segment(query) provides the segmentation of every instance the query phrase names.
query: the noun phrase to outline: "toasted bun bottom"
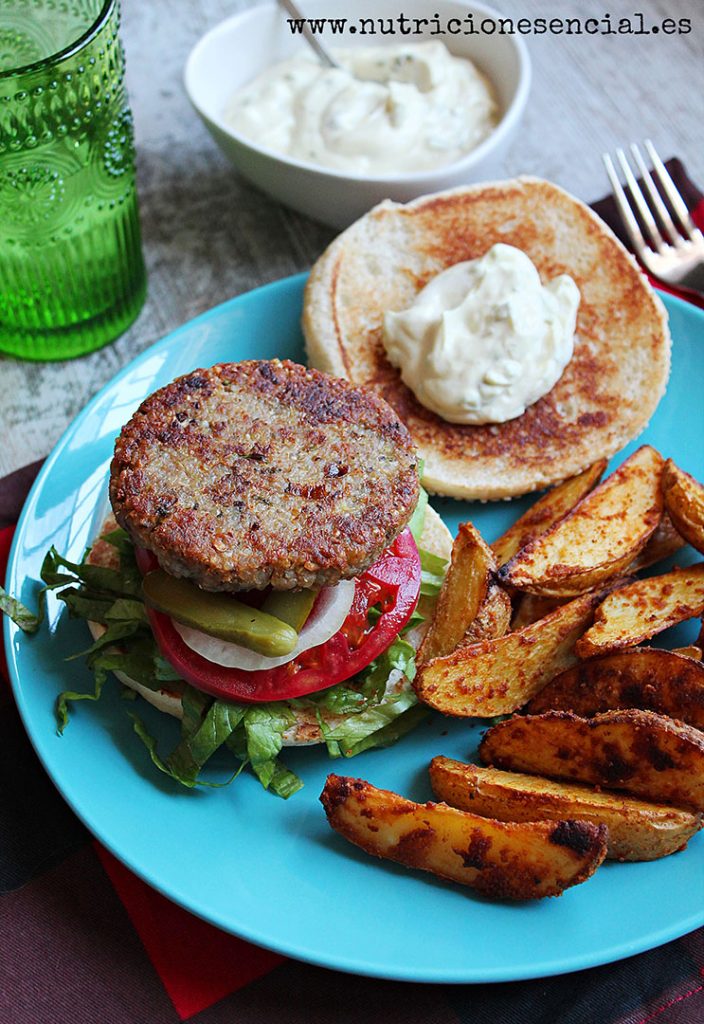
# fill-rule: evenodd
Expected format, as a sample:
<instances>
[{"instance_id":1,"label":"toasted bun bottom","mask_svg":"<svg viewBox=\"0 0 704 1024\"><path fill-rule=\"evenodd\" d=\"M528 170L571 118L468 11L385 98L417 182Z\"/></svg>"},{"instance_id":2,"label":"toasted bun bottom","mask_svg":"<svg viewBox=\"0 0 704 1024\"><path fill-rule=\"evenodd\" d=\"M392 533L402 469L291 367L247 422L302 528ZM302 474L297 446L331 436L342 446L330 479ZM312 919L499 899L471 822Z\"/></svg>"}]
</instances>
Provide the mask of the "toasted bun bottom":
<instances>
[{"instance_id":1,"label":"toasted bun bottom","mask_svg":"<svg viewBox=\"0 0 704 1024\"><path fill-rule=\"evenodd\" d=\"M664 392L670 367L670 340L665 309L633 259L607 226L583 203L545 180L523 178L457 189L420 198L405 205L385 201L352 225L329 246L313 267L305 292L303 325L310 364L370 388L389 402L408 428L425 462L423 482L428 490L458 498L490 500L515 496L554 484L576 474L601 457L611 456L644 429ZM450 265L482 256L499 241L522 249L534 262L544 282L566 272L577 282L581 296L573 358L552 390L520 416L506 423L469 426L450 423L421 406L387 359L381 336L385 311L407 309L427 282Z\"/></svg>"},{"instance_id":2,"label":"toasted bun bottom","mask_svg":"<svg viewBox=\"0 0 704 1024\"><path fill-rule=\"evenodd\" d=\"M183 714L180 687L175 683L158 690L152 690L137 682L121 671L115 671L116 677L126 686L132 689L160 711L180 719ZM300 746L321 743L323 739L317 713L314 709L293 708L294 722L283 734L283 746ZM428 505L420 547L443 558L449 559L452 546L452 536L436 511ZM88 561L93 564L115 569L119 568L119 559L116 548L100 538L118 527L113 515L108 515L102 527L100 533L91 550ZM385 692L388 696L411 688L408 680L400 671L394 670L390 673ZM332 728L344 721L345 717L322 711L321 716L326 725ZM424 631L422 627L410 632L406 638L417 649L420 644ZM105 631L106 627L99 623L89 621L88 625L94 639L98 639Z\"/></svg>"}]
</instances>

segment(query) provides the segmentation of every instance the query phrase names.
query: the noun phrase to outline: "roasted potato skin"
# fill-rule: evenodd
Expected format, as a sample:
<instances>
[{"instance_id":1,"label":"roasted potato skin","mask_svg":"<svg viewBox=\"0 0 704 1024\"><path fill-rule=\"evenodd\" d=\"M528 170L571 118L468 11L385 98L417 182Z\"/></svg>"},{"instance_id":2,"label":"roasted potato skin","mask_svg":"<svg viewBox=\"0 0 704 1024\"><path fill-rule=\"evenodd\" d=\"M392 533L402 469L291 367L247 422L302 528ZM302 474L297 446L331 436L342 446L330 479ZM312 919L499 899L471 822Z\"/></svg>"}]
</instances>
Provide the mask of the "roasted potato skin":
<instances>
[{"instance_id":1,"label":"roasted potato skin","mask_svg":"<svg viewBox=\"0 0 704 1024\"><path fill-rule=\"evenodd\" d=\"M485 601L496 563L492 552L473 525L468 522L461 524L453 544L450 564L437 600L433 617L419 650L417 661L421 662L450 653L459 645L479 613Z\"/></svg>"},{"instance_id":2,"label":"roasted potato skin","mask_svg":"<svg viewBox=\"0 0 704 1024\"><path fill-rule=\"evenodd\" d=\"M577 476L568 479L554 487L540 498L499 538L491 544L498 566L505 564L522 548L549 529L565 517L581 499L585 497L599 481L607 465L607 460L603 459L596 462Z\"/></svg>"},{"instance_id":3,"label":"roasted potato skin","mask_svg":"<svg viewBox=\"0 0 704 1024\"><path fill-rule=\"evenodd\" d=\"M702 614L704 610L704 561L683 568L679 567L661 575L648 577L629 584L608 595L596 610L593 624L576 645L576 652L581 659L635 646L678 623Z\"/></svg>"},{"instance_id":4,"label":"roasted potato skin","mask_svg":"<svg viewBox=\"0 0 704 1024\"><path fill-rule=\"evenodd\" d=\"M543 596L568 597L586 592L622 574L645 546L661 520L663 508L661 481L663 458L655 449L647 445L641 447L558 523L530 542L500 568L497 578L504 585Z\"/></svg>"},{"instance_id":5,"label":"roasted potato skin","mask_svg":"<svg viewBox=\"0 0 704 1024\"><path fill-rule=\"evenodd\" d=\"M692 727L649 711L631 709L622 711L610 711L588 719L567 712L553 711L538 715L513 718L491 727L482 739L479 749L480 758L486 764L507 770L589 783L608 789L622 790L636 796L700 813L704 811L704 734Z\"/></svg>"},{"instance_id":6,"label":"roasted potato skin","mask_svg":"<svg viewBox=\"0 0 704 1024\"><path fill-rule=\"evenodd\" d=\"M503 821L519 821L577 819L605 825L608 829L608 858L624 861L658 860L684 848L689 840L702 827L702 815L614 793L599 791L578 783L558 782L538 777L468 764L440 756L430 762L430 779L435 796L454 807Z\"/></svg>"},{"instance_id":7,"label":"roasted potato skin","mask_svg":"<svg viewBox=\"0 0 704 1024\"><path fill-rule=\"evenodd\" d=\"M522 630L494 639L459 648L449 655L420 664L413 684L420 700L444 713L458 717L486 717L513 712L520 707L556 675L575 662L574 645L590 620L601 595L592 594L581 596L555 610L552 614Z\"/></svg>"},{"instance_id":8,"label":"roasted potato skin","mask_svg":"<svg viewBox=\"0 0 704 1024\"><path fill-rule=\"evenodd\" d=\"M695 644L694 644L678 648L673 648L673 653L692 659L698 662L702 662L703 653L699 647Z\"/></svg>"},{"instance_id":9,"label":"roasted potato skin","mask_svg":"<svg viewBox=\"0 0 704 1024\"><path fill-rule=\"evenodd\" d=\"M704 730L704 664L690 657L672 651L648 647L643 647L581 661L551 680L523 709L527 714L534 715L551 710L570 711L578 715L588 717L611 710L633 708L645 709L680 720Z\"/></svg>"},{"instance_id":10,"label":"roasted potato skin","mask_svg":"<svg viewBox=\"0 0 704 1024\"><path fill-rule=\"evenodd\" d=\"M499 822L436 803L418 804L359 779L329 775L320 798L331 827L351 842L372 855L431 872L439 877L466 885L491 898L517 900L559 895L568 887L587 880L605 858L608 832L605 827L577 821L514 823Z\"/></svg>"},{"instance_id":11,"label":"roasted potato skin","mask_svg":"<svg viewBox=\"0 0 704 1024\"><path fill-rule=\"evenodd\" d=\"M667 459L663 475L663 489L666 508L678 533L700 553L704 553L704 486L689 474L679 468L672 460Z\"/></svg>"},{"instance_id":12,"label":"roasted potato skin","mask_svg":"<svg viewBox=\"0 0 704 1024\"><path fill-rule=\"evenodd\" d=\"M516 631L536 622L550 614L563 604L567 602L570 598L556 598L516 592L516 598L515 607L511 623L511 630Z\"/></svg>"},{"instance_id":13,"label":"roasted potato skin","mask_svg":"<svg viewBox=\"0 0 704 1024\"><path fill-rule=\"evenodd\" d=\"M661 520L645 546L639 553L629 567L628 573L636 573L657 563L671 556L681 549L686 542L676 529L667 511L663 511Z\"/></svg>"},{"instance_id":14,"label":"roasted potato skin","mask_svg":"<svg viewBox=\"0 0 704 1024\"><path fill-rule=\"evenodd\" d=\"M509 630L511 622L512 610L511 600L507 592L497 584L492 582L489 586L486 596L475 619L470 626L459 646L467 646L484 640L495 639L505 635Z\"/></svg>"}]
</instances>

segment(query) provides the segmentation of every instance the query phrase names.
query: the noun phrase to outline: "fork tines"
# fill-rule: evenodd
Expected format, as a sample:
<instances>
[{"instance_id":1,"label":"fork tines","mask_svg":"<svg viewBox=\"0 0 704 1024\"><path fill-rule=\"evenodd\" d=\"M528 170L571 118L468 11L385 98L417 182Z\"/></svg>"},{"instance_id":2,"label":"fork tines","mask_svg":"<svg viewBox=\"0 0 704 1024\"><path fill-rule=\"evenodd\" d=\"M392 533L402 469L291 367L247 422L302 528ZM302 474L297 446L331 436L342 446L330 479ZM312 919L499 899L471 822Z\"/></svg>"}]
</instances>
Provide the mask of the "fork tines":
<instances>
[{"instance_id":1,"label":"fork tines","mask_svg":"<svg viewBox=\"0 0 704 1024\"><path fill-rule=\"evenodd\" d=\"M692 219L684 200L650 140L645 140L645 148L652 164L653 172L648 169L638 146L632 143L630 148L635 166L647 193L648 202L639 184L623 149L618 149L616 155L627 185L632 200L631 204L621 183L610 155L604 153L602 158L611 184L618 209L633 246L640 255L648 246L640 226L645 230L650 247L658 253L664 253L670 249L670 244L678 249L689 242L700 241L702 236ZM663 198L663 194L669 202L671 209L681 224L681 231L676 225L670 211ZM658 181L659 190L653 179L653 173ZM633 206L637 212L641 223L633 212ZM663 231L669 240L669 245L663 236Z\"/></svg>"}]
</instances>

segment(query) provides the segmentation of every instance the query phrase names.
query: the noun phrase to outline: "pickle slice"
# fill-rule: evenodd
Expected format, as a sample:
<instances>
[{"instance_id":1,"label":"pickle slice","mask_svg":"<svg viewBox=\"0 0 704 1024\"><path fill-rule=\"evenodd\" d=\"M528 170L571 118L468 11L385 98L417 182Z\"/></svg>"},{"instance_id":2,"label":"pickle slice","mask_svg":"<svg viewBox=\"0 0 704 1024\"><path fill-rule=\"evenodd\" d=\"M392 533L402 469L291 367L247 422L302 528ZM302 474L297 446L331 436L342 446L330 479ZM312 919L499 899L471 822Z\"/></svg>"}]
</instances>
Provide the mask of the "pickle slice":
<instances>
[{"instance_id":1,"label":"pickle slice","mask_svg":"<svg viewBox=\"0 0 704 1024\"><path fill-rule=\"evenodd\" d=\"M277 657L291 653L298 642L298 633L291 625L266 611L248 606L229 594L203 591L189 581L173 577L159 569L147 574L142 581L144 599L150 606L183 624L215 637L241 645L265 656Z\"/></svg>"},{"instance_id":2,"label":"pickle slice","mask_svg":"<svg viewBox=\"0 0 704 1024\"><path fill-rule=\"evenodd\" d=\"M307 589L298 591L270 591L262 604L261 609L286 623L299 633L310 615L319 591Z\"/></svg>"}]
</instances>

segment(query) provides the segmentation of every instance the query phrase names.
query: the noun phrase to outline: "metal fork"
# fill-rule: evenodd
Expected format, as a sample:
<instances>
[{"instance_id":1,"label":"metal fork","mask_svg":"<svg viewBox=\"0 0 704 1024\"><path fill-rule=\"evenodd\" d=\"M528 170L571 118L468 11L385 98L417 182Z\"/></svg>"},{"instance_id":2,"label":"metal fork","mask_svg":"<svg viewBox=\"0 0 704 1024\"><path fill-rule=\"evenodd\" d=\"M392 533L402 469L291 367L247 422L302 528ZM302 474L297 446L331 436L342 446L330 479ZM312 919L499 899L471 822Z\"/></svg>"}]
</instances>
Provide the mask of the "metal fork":
<instances>
[{"instance_id":1,"label":"metal fork","mask_svg":"<svg viewBox=\"0 0 704 1024\"><path fill-rule=\"evenodd\" d=\"M637 145L631 143L632 156L647 193L647 200L623 150L618 148L616 155L624 175L631 199L630 204L609 154L603 154L602 158L612 187L616 204L635 253L649 272L666 283L690 288L704 295L704 236L694 223L683 199L650 140L645 140L645 146L653 168L653 175L648 169ZM669 202L672 213L664 201L661 190ZM652 175L657 178L661 191L657 188ZM675 224L672 212L680 225Z\"/></svg>"}]
</instances>

